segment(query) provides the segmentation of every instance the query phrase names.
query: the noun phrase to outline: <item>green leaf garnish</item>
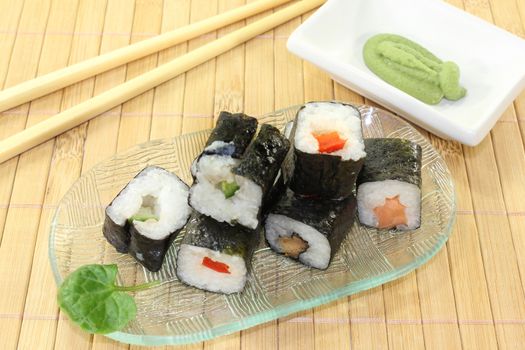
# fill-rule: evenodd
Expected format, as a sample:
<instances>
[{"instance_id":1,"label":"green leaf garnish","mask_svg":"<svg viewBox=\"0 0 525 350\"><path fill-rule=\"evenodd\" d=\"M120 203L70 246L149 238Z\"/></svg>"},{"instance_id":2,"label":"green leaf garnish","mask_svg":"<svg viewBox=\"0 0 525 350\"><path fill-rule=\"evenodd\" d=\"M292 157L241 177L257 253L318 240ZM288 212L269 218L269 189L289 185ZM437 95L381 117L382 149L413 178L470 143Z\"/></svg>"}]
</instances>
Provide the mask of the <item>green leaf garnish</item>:
<instances>
[{"instance_id":1,"label":"green leaf garnish","mask_svg":"<svg viewBox=\"0 0 525 350\"><path fill-rule=\"evenodd\" d=\"M69 275L60 286L58 292L58 303L60 307L74 323L78 324L82 329L90 333L106 334L120 330L136 317L136 305L133 297L124 292L143 290L157 285L160 281L155 281L139 285L126 287L114 285L118 270L117 265L83 265Z\"/></svg>"},{"instance_id":2,"label":"green leaf garnish","mask_svg":"<svg viewBox=\"0 0 525 350\"><path fill-rule=\"evenodd\" d=\"M226 199L227 199L233 196L240 188L240 186L234 181L232 182L222 181L218 184Z\"/></svg>"}]
</instances>

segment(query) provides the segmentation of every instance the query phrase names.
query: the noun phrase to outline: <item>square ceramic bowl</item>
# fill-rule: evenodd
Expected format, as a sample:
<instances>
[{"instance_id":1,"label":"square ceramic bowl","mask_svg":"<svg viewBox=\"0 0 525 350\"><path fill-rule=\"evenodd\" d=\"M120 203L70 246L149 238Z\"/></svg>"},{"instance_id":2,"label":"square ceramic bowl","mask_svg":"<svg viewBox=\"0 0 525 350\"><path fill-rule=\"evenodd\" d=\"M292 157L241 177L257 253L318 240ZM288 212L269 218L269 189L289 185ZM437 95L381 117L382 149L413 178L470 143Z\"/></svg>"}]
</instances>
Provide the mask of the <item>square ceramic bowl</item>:
<instances>
[{"instance_id":1,"label":"square ceramic bowl","mask_svg":"<svg viewBox=\"0 0 525 350\"><path fill-rule=\"evenodd\" d=\"M368 98L396 112L424 128L442 137L455 140L470 146L475 146L484 138L504 111L525 87L525 41L495 26L439 0L329 0L296 30L288 40L288 50L326 71L338 82ZM443 99L438 105L428 105L388 84L375 75L366 67L362 55L362 49L367 39L378 33L391 33L404 36L420 44L444 60L457 62L461 70L461 84L468 89L466 98L454 102Z\"/></svg>"}]
</instances>

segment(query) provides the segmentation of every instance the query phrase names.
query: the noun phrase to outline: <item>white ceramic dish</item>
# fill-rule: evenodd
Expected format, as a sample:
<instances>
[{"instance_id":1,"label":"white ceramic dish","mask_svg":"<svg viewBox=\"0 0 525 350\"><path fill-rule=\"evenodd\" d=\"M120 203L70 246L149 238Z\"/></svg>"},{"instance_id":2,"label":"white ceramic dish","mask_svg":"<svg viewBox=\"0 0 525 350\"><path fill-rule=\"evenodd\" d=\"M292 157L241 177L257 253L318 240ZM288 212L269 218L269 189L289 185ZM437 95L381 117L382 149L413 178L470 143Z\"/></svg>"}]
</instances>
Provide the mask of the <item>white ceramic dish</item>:
<instances>
[{"instance_id":1,"label":"white ceramic dish","mask_svg":"<svg viewBox=\"0 0 525 350\"><path fill-rule=\"evenodd\" d=\"M477 145L493 127L499 117L525 86L525 41L493 25L439 0L330 0L295 31L288 40L288 50L328 72L336 81L389 108L417 124L442 137L456 140L471 146ZM461 68L461 84L468 89L467 97L455 102L444 100L434 106L425 104L385 82L373 74L366 66L362 57L362 48L368 38L379 33L395 33L411 39L425 47L442 59L456 62Z\"/></svg>"}]
</instances>

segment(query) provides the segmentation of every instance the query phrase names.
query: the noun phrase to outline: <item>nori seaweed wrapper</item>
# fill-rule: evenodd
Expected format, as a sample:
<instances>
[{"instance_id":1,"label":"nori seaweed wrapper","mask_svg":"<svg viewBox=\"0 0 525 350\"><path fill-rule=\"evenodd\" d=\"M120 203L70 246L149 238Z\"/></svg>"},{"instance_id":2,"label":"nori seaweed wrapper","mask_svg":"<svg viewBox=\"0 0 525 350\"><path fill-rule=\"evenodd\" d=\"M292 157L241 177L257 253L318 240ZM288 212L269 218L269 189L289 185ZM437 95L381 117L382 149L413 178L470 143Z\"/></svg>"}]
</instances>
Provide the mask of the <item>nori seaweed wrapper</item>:
<instances>
[{"instance_id":1,"label":"nori seaweed wrapper","mask_svg":"<svg viewBox=\"0 0 525 350\"><path fill-rule=\"evenodd\" d=\"M105 220L103 226L103 234L106 239L118 252L123 254L128 253L130 240L129 226L129 222L126 220L122 226L114 222L109 216L106 211L108 207L113 206L113 201L106 207L105 214ZM141 174L144 169L143 169L131 180L123 188L114 198L117 198L121 193L129 184L131 181Z\"/></svg>"},{"instance_id":2,"label":"nori seaweed wrapper","mask_svg":"<svg viewBox=\"0 0 525 350\"><path fill-rule=\"evenodd\" d=\"M294 193L289 188L282 197L271 210L269 214L275 214L284 216L303 223L315 229L327 238L331 248L331 259L335 255L354 222L357 202L353 194L342 200L316 199L310 199L294 195Z\"/></svg>"},{"instance_id":3,"label":"nori seaweed wrapper","mask_svg":"<svg viewBox=\"0 0 525 350\"><path fill-rule=\"evenodd\" d=\"M294 166L290 176L289 186L296 194L307 197L330 199L341 199L353 194L354 189L358 175L363 165L364 158L357 160L343 160L340 156L323 153L312 154L301 151L294 147L293 150L293 156ZM291 133L291 139L295 140L295 134L297 123L297 116ZM349 104L334 102L329 102L351 107L360 115L359 111L356 107ZM306 106L302 106L297 113L298 117L304 107Z\"/></svg>"},{"instance_id":4,"label":"nori seaweed wrapper","mask_svg":"<svg viewBox=\"0 0 525 350\"><path fill-rule=\"evenodd\" d=\"M292 178L289 186L299 195L310 197L330 199L340 199L352 195L356 181L363 164L364 158L357 161L351 160L343 161L341 157L327 154L311 154L295 149L294 154L295 164Z\"/></svg>"},{"instance_id":5,"label":"nori seaweed wrapper","mask_svg":"<svg viewBox=\"0 0 525 350\"><path fill-rule=\"evenodd\" d=\"M265 218L268 212L277 202L281 198L287 187L284 176L282 170L278 175L272 187L266 196L265 200L262 204L261 213L262 217Z\"/></svg>"},{"instance_id":6,"label":"nori seaweed wrapper","mask_svg":"<svg viewBox=\"0 0 525 350\"><path fill-rule=\"evenodd\" d=\"M181 243L204 248L230 255L236 255L244 259L247 267L249 269L251 259L255 250L259 243L261 230L260 227L254 230L238 225L233 226L224 222L219 222L203 214L196 213L190 217L185 229L185 235Z\"/></svg>"},{"instance_id":7,"label":"nori seaweed wrapper","mask_svg":"<svg viewBox=\"0 0 525 350\"><path fill-rule=\"evenodd\" d=\"M388 180L397 180L415 185L421 188L421 170L422 150L420 145L405 139L391 138L373 138L371 139L365 139L365 149L367 156L362 170L358 178L358 184L368 182L372 182Z\"/></svg>"},{"instance_id":8,"label":"nori seaweed wrapper","mask_svg":"<svg viewBox=\"0 0 525 350\"><path fill-rule=\"evenodd\" d=\"M264 218L268 212L276 203L282 196L285 192L292 174L293 170L293 148L290 142L290 146L281 164L281 168L273 185L266 197L266 199L263 204L262 213ZM293 122L288 122L285 126L283 132L284 137L288 140L291 132L293 128Z\"/></svg>"},{"instance_id":9,"label":"nori seaweed wrapper","mask_svg":"<svg viewBox=\"0 0 525 350\"><path fill-rule=\"evenodd\" d=\"M259 133L255 139L249 146L240 162L231 172L249 179L261 187L263 195L263 204L279 173L282 164L290 148L290 143L280 132L277 128L268 124L263 124Z\"/></svg>"},{"instance_id":10,"label":"nori seaweed wrapper","mask_svg":"<svg viewBox=\"0 0 525 350\"><path fill-rule=\"evenodd\" d=\"M152 272L157 272L162 266L164 258L173 241L181 230L182 228L171 233L163 239L157 240L151 239L143 235L137 230L133 224L130 224L130 240L128 253L135 258L137 262L138 262Z\"/></svg>"},{"instance_id":11,"label":"nori seaweed wrapper","mask_svg":"<svg viewBox=\"0 0 525 350\"><path fill-rule=\"evenodd\" d=\"M105 213L105 220L103 226L103 234L106 239L112 246L116 248L117 252L122 253L128 253L129 245L130 241L129 226L126 220L125 226L121 226L117 224Z\"/></svg>"},{"instance_id":12,"label":"nori seaweed wrapper","mask_svg":"<svg viewBox=\"0 0 525 350\"><path fill-rule=\"evenodd\" d=\"M120 253L124 254L128 253L135 258L135 260L152 272L156 272L161 268L165 254L180 231L182 227L166 236L166 238L161 240L154 240L146 237L139 233L132 223L128 218L122 226L115 223L105 212L105 220L103 226L103 234L107 241ZM147 168L157 168L166 170L157 166L148 166L140 171L114 198L117 198L125 188L127 188L131 181L141 175ZM142 259L137 258L137 254L142 254ZM112 206L113 200L108 206Z\"/></svg>"},{"instance_id":13,"label":"nori seaweed wrapper","mask_svg":"<svg viewBox=\"0 0 525 350\"><path fill-rule=\"evenodd\" d=\"M205 148L209 146L216 141L221 141L229 144L224 147L210 151L204 151L201 155L215 155L213 154L230 156L233 158L241 158L256 132L258 123L257 119L242 113L231 114L231 113L223 111L219 115L216 125L206 143Z\"/></svg>"}]
</instances>

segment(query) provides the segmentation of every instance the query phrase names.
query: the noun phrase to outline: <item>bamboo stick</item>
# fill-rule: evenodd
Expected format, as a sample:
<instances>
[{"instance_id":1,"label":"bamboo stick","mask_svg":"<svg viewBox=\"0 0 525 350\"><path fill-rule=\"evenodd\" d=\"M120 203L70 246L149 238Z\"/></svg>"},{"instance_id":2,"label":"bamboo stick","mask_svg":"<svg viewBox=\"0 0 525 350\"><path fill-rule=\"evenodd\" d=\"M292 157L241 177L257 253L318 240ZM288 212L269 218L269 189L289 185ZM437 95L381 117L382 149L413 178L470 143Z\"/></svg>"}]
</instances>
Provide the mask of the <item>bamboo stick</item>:
<instances>
[{"instance_id":1,"label":"bamboo stick","mask_svg":"<svg viewBox=\"0 0 525 350\"><path fill-rule=\"evenodd\" d=\"M24 314L40 314L59 316L57 301L53 296L56 292L56 285L52 271L49 267L49 231L54 215L54 210L49 210L58 203L75 181L79 179L84 149L84 140L86 136L86 124L57 138L55 142L48 142L46 146L31 151L19 161L19 166L25 166L32 169L44 168L45 172L39 171L39 184L34 183L29 191L41 191L45 194L41 210L34 213L41 215L37 219L38 228L32 235L35 241L32 259L27 262L32 272L26 277L19 274L15 277L21 280L27 278L25 303L23 309ZM45 32L77 33L101 31L104 27L104 20L106 13L106 1L91 1L69 0L61 4L53 4ZM83 350L91 350L91 335L79 332L64 334L64 327L53 316L44 323L23 317L17 347L21 349L34 349L36 339L42 338L38 345L38 350L68 349ZM99 54L100 43L103 37L97 36L88 39L78 35L72 35L62 40L49 40L45 41L39 64L39 71L50 72L66 65L76 63ZM60 92L46 97L32 103L28 118L30 124L41 120L40 110L63 110L93 96L94 79L90 79L69 87ZM28 188L27 183L32 180L17 171L16 180L20 179L19 188ZM43 297L42 289L48 291L48 296ZM28 159L29 154L37 154ZM13 192L19 191L15 185ZM58 177L60 181L52 181ZM127 11L120 9L123 14ZM29 172L30 178L34 174ZM46 164L47 169L41 165Z\"/></svg>"},{"instance_id":2,"label":"bamboo stick","mask_svg":"<svg viewBox=\"0 0 525 350\"><path fill-rule=\"evenodd\" d=\"M23 131L0 142L0 163L5 161L37 145L88 120L101 113L116 106L157 86L196 66L245 42L256 36L290 20L323 4L325 0L303 0L271 15L190 52L174 60L95 97Z\"/></svg>"},{"instance_id":3,"label":"bamboo stick","mask_svg":"<svg viewBox=\"0 0 525 350\"><path fill-rule=\"evenodd\" d=\"M60 178L60 181L48 181L47 193L56 193L64 187L69 187L69 180L71 176L78 178L79 174L83 175L95 165L115 154L117 148L119 124L122 106L118 106L109 112L116 117L107 117L97 118L91 121L86 131L85 141L82 146L82 158L75 157L67 159L70 145L80 142L78 133L73 135L69 132L56 139L70 139L67 143L57 142L52 162L53 166L49 175L49 179ZM106 12L99 15L104 21L99 55L130 45L134 33L144 32L144 27L135 29L135 8L145 1L137 1L134 6L130 6L130 0L112 0L107 2ZM44 350L64 349L85 350L96 350L108 344L97 343L98 338L94 339L92 335L77 331L78 327L69 320L63 313L59 312L54 348ZM124 66L100 74L95 80L93 95L101 93L126 81L128 67ZM111 346L103 348L107 350L129 349L127 347L118 347L114 341ZM65 171L63 167L68 167L68 172L74 174L67 174L62 178L59 171ZM114 33L116 32L130 33L125 35L104 35L104 33ZM110 198L102 195L100 199L103 203ZM67 157L57 157L56 154L63 154ZM54 203L58 203L58 199L53 199ZM149 13L143 15L148 16Z\"/></svg>"},{"instance_id":4,"label":"bamboo stick","mask_svg":"<svg viewBox=\"0 0 525 350\"><path fill-rule=\"evenodd\" d=\"M6 110L45 95L82 80L124 64L138 59L210 32L290 1L291 0L261 0L224 13L166 33L108 53L61 69L17 85L0 92L0 111Z\"/></svg>"},{"instance_id":5,"label":"bamboo stick","mask_svg":"<svg viewBox=\"0 0 525 350\"><path fill-rule=\"evenodd\" d=\"M213 113L216 73L216 63L217 59L212 59L185 74L184 93L182 97L181 132L183 134L209 129L213 127ZM193 22L219 13L219 5L223 0L217 1L195 0L191 0L190 17L190 21ZM197 48L212 42L218 38L218 32L206 37L197 38L187 43L187 51L190 52ZM203 7L204 2L209 4Z\"/></svg>"},{"instance_id":6,"label":"bamboo stick","mask_svg":"<svg viewBox=\"0 0 525 350\"><path fill-rule=\"evenodd\" d=\"M10 187L11 191L7 199L8 203L32 203L36 209L29 211L17 206L7 208L5 219L0 217L0 223L3 233L0 237L0 277L5 282L0 283L0 314L24 315L26 301L31 304L28 294L29 279L32 274L31 264L34 258L34 252L38 228L50 165L46 155L52 153L52 142L27 154L22 159L1 166L0 187ZM65 63L70 52L70 41L66 39L57 46L43 40L43 36L23 36L16 39L12 53L16 58L16 54L39 52L41 55L23 55L16 62L12 59L7 78L6 84L31 78L38 72L54 68L53 64ZM61 18L66 11L72 11L71 6L74 2L64 6L53 6L52 1L27 1L23 9L18 29L23 32L43 32L53 26L56 30L71 31L74 24L70 19L57 23L57 18ZM27 321L23 316L16 319L0 318L1 335L0 349L17 349L23 320ZM2 133L14 132L23 129L24 124L33 125L39 121L39 116L32 113L26 107L23 115L10 116L2 119L1 127ZM53 342L52 321L40 325L38 348L45 349ZM60 93L38 101L38 108L58 108L60 104ZM54 297L42 297L43 286L39 286L41 304ZM21 243L20 238L24 232L32 232ZM48 18L55 22L48 26ZM6 199L2 190L2 201ZM34 339L31 347L35 347ZM33 181L36 177L40 181ZM49 288L45 291L54 291Z\"/></svg>"},{"instance_id":7,"label":"bamboo stick","mask_svg":"<svg viewBox=\"0 0 525 350\"><path fill-rule=\"evenodd\" d=\"M271 111L275 110L274 84L274 46L275 36L273 31L266 33L268 40L256 40L246 43L245 48L245 66L244 85L243 89L244 95L244 104L243 109L244 113L254 116L261 116ZM239 347L233 350L253 349L264 350L274 350L278 348L278 320L272 320L272 321L250 328L241 332L241 343ZM268 14L268 11L253 18L248 19L247 24L252 23L257 20ZM247 2L253 2L253 0L247 0Z\"/></svg>"},{"instance_id":8,"label":"bamboo stick","mask_svg":"<svg viewBox=\"0 0 525 350\"><path fill-rule=\"evenodd\" d=\"M185 85L186 79L185 75L182 75L156 88L154 96L150 135L150 139L157 139L173 137L180 135L182 127L184 107ZM165 32L175 27L181 27L191 23L191 13L199 13L203 11L191 11L191 1L165 0L163 3L163 8L162 31ZM158 64L159 65L169 62L177 57L187 53L189 50L188 45L182 44L159 53ZM97 120L102 118L95 118L90 124Z\"/></svg>"}]
</instances>

